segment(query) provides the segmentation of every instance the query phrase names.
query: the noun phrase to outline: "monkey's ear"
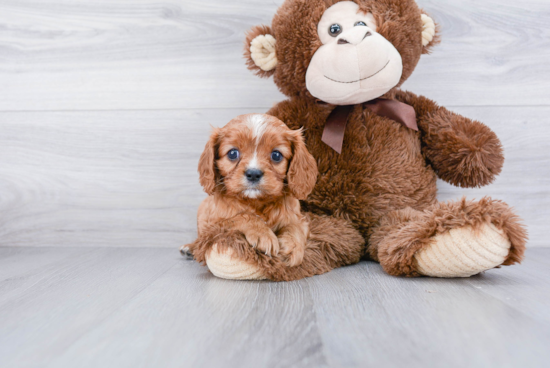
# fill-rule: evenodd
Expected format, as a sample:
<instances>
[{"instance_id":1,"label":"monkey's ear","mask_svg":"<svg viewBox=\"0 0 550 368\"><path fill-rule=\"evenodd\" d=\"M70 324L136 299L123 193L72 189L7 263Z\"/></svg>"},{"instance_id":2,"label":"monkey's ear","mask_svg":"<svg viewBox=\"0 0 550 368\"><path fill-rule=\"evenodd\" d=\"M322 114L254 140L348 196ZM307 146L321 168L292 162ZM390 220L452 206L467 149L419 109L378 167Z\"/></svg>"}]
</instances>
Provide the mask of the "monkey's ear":
<instances>
[{"instance_id":1,"label":"monkey's ear","mask_svg":"<svg viewBox=\"0 0 550 368\"><path fill-rule=\"evenodd\" d=\"M433 20L433 19L426 14L423 13L421 16L422 26L422 41L423 49L422 53L427 54L431 52L431 48L440 42L439 35L439 28L437 24Z\"/></svg>"},{"instance_id":2,"label":"monkey's ear","mask_svg":"<svg viewBox=\"0 0 550 368\"><path fill-rule=\"evenodd\" d=\"M268 77L274 74L277 63L276 50L276 41L272 34L270 27L262 25L253 27L246 35L245 48L244 55L247 60L248 69L254 71L257 76L264 77Z\"/></svg>"}]
</instances>

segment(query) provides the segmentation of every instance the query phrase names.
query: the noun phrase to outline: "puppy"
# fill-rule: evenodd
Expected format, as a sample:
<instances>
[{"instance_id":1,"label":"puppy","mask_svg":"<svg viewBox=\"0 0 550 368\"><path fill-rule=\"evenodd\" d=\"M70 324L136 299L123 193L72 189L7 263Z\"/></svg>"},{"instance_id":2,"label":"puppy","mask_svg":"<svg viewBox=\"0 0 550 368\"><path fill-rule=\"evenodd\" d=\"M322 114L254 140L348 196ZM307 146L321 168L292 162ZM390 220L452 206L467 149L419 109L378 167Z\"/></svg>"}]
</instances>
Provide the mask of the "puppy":
<instances>
[{"instance_id":1,"label":"puppy","mask_svg":"<svg viewBox=\"0 0 550 368\"><path fill-rule=\"evenodd\" d=\"M288 128L283 122L272 116L260 114L241 115L232 120L224 127L214 129L199 161L198 170L201 184L208 196L201 204L198 211L198 230L199 238L206 228L214 224L242 232L249 244L268 255L280 256L288 266L296 266L302 262L309 230L308 223L300 211L299 199L305 199L314 188L317 176L317 163L306 149L300 129L295 131ZM182 253L193 252L192 244L181 248Z\"/></svg>"}]
</instances>

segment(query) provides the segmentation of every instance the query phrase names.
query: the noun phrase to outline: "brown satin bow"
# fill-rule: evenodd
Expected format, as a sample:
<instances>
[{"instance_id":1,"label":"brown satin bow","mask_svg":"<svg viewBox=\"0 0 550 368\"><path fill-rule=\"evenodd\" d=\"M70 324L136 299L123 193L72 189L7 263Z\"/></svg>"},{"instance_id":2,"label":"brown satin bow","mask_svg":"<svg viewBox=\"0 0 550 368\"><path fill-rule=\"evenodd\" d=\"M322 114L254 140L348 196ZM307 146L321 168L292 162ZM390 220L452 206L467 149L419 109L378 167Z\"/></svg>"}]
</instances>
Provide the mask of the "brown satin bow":
<instances>
[{"instance_id":1,"label":"brown satin bow","mask_svg":"<svg viewBox=\"0 0 550 368\"><path fill-rule=\"evenodd\" d=\"M400 123L409 128L418 131L415 111L413 107L407 104L395 100L383 99L379 98L365 103L365 106L370 110L380 116L386 117ZM347 105L345 106L337 106L331 113L327 119L323 132L322 141L339 153L341 153L347 120L353 109L354 105Z\"/></svg>"}]
</instances>

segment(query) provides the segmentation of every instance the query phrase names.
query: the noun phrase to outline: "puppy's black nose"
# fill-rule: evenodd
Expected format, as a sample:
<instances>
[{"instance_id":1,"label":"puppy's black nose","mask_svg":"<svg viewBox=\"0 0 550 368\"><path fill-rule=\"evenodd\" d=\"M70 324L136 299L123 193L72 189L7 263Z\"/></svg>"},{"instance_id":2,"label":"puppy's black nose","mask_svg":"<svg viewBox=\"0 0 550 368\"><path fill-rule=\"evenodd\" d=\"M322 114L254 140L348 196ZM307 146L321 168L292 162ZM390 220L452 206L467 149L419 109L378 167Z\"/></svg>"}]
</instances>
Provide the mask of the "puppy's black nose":
<instances>
[{"instance_id":1,"label":"puppy's black nose","mask_svg":"<svg viewBox=\"0 0 550 368\"><path fill-rule=\"evenodd\" d=\"M258 182L262 177L264 173L261 170L257 169L250 169L246 170L245 174L248 181L254 183Z\"/></svg>"}]
</instances>

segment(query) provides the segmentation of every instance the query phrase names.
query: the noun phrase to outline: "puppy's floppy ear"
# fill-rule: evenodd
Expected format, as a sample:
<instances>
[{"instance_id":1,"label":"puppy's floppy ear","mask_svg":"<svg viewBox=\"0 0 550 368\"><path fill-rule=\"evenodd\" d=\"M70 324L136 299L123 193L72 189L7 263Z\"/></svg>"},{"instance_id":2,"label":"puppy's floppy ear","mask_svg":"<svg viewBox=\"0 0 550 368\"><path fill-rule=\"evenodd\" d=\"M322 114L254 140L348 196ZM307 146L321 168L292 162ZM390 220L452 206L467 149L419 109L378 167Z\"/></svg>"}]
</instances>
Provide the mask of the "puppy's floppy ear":
<instances>
[{"instance_id":1,"label":"puppy's floppy ear","mask_svg":"<svg viewBox=\"0 0 550 368\"><path fill-rule=\"evenodd\" d=\"M291 160L287 175L288 186L293 195L300 200L305 200L315 186L318 173L318 170L316 162L312 155L309 153L305 145L301 129L293 132L293 137L292 141L293 147L293 156Z\"/></svg>"},{"instance_id":2,"label":"puppy's floppy ear","mask_svg":"<svg viewBox=\"0 0 550 368\"><path fill-rule=\"evenodd\" d=\"M214 193L215 186L219 175L216 166L217 147L220 135L220 129L215 128L213 131L207 143L203 152L200 157L198 166L199 180L201 185L206 193L210 195Z\"/></svg>"},{"instance_id":3,"label":"puppy's floppy ear","mask_svg":"<svg viewBox=\"0 0 550 368\"><path fill-rule=\"evenodd\" d=\"M256 26L247 32L245 44L244 55L247 60L248 69L254 71L257 76L264 77L268 77L274 74L277 63L276 50L276 41L269 26Z\"/></svg>"},{"instance_id":4,"label":"puppy's floppy ear","mask_svg":"<svg viewBox=\"0 0 550 368\"><path fill-rule=\"evenodd\" d=\"M439 31L439 25L437 25L431 17L422 12L420 21L422 22L422 45L423 47L422 54L429 54L432 48L440 42Z\"/></svg>"}]
</instances>

